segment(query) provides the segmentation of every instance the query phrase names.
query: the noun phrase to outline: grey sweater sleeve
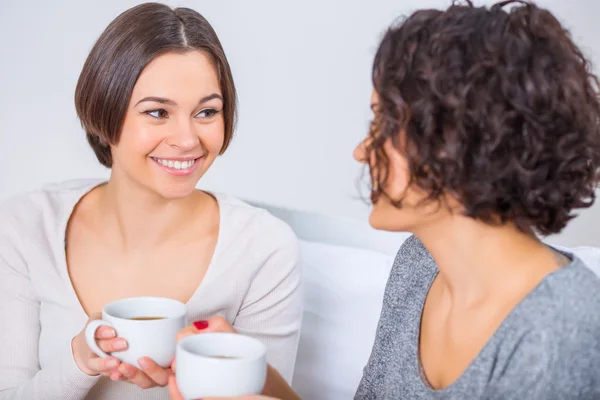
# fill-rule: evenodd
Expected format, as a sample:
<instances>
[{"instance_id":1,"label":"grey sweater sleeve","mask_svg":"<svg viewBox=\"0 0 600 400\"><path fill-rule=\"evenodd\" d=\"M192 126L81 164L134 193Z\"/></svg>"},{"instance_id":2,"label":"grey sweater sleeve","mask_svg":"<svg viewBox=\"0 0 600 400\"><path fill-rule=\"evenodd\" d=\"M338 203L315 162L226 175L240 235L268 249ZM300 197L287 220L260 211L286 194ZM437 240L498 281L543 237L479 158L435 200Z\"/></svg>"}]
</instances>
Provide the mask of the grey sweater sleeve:
<instances>
[{"instance_id":1,"label":"grey sweater sleeve","mask_svg":"<svg viewBox=\"0 0 600 400\"><path fill-rule=\"evenodd\" d=\"M414 255L414 249L418 247L419 241L415 236L411 236L401 246L394 261L386 287L384 295L382 311L378 324L375 342L368 362L363 371L363 375L355 396L355 400L368 400L377 399L378 395L385 386L384 380L387 370L390 366L388 350L392 347L398 325L410 321L400 321L392 314L392 310L404 301L405 291L411 284L412 277L409 270L410 260Z\"/></svg>"}]
</instances>

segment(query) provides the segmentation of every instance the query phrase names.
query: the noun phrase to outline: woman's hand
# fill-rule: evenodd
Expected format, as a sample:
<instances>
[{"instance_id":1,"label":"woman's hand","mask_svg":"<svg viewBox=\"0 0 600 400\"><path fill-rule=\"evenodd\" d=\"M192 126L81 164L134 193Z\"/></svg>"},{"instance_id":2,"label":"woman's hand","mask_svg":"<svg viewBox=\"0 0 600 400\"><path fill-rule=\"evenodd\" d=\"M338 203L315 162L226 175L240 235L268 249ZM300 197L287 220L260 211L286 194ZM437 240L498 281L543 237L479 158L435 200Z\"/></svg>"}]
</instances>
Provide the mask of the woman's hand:
<instances>
[{"instance_id":1,"label":"woman's hand","mask_svg":"<svg viewBox=\"0 0 600 400\"><path fill-rule=\"evenodd\" d=\"M173 375L171 368L164 369L154 363L151 359L145 357L137 361L142 367L142 371L131 365L123 363L119 366L118 371L128 382L135 384L141 388L150 388L156 386L166 387L169 381L169 377ZM177 341L187 336L203 332L236 332L226 319L219 317L214 317L207 321L198 321L179 332L177 336ZM174 371L175 361L173 361L172 366Z\"/></svg>"},{"instance_id":2,"label":"woman's hand","mask_svg":"<svg viewBox=\"0 0 600 400\"><path fill-rule=\"evenodd\" d=\"M225 398L204 398L201 400L280 400L275 398L258 395L248 395L250 396L245 396L233 398L223 399ZM169 394L171 400L184 400L179 391L177 387L175 378L171 377L169 381Z\"/></svg>"},{"instance_id":3,"label":"woman's hand","mask_svg":"<svg viewBox=\"0 0 600 400\"><path fill-rule=\"evenodd\" d=\"M97 375L107 376L114 381L126 381L144 389L159 386L166 386L169 378L172 374L170 368L163 369L146 356L137 361L144 368L141 370L131 365L121 362L114 357L101 358L94 353L88 346L85 339L85 328L72 340L72 349L75 361L80 370L87 374L92 376ZM122 351L127 349L127 343L125 339L116 337L116 333L114 329L108 326L100 326L95 333L95 338L98 345L104 352L109 353L115 351ZM86 325L93 320L100 319L102 314L96 313L91 316Z\"/></svg>"},{"instance_id":4,"label":"woman's hand","mask_svg":"<svg viewBox=\"0 0 600 400\"><path fill-rule=\"evenodd\" d=\"M138 360L138 362L142 368L141 370L129 364L123 363L118 367L118 373L122 376L116 376L115 379L111 375L111 379L115 380L121 380L134 384L142 389L146 389L158 386L163 387L167 386L169 378L172 374L171 368L162 368L147 357L143 357Z\"/></svg>"},{"instance_id":5,"label":"woman's hand","mask_svg":"<svg viewBox=\"0 0 600 400\"><path fill-rule=\"evenodd\" d=\"M201 333L217 332L234 333L238 333L229 322L225 318L218 316L219 317L214 317L207 320L197 321L180 331L177 336L177 341L179 341L185 337L196 334Z\"/></svg>"},{"instance_id":6,"label":"woman's hand","mask_svg":"<svg viewBox=\"0 0 600 400\"><path fill-rule=\"evenodd\" d=\"M120 365L120 361L114 357L100 358L88 347L85 337L85 327L77 336L72 339L71 345L74 359L79 369L86 374L92 376L100 375L107 376L117 376L118 372L117 370ZM127 348L127 342L122 338L117 338L115 330L108 326L102 326L95 331L95 338L98 345L104 352L120 351ZM92 315L86 324L86 327L92 320L101 319L101 314L97 313Z\"/></svg>"}]
</instances>

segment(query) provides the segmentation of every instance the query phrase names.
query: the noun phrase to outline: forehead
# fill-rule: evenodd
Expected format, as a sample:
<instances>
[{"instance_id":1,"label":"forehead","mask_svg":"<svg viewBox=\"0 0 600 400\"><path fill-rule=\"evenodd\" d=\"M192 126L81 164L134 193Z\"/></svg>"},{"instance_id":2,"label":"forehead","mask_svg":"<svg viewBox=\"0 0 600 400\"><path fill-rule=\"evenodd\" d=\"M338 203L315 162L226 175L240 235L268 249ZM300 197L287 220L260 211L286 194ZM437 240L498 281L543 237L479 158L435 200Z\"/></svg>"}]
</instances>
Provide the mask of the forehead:
<instances>
[{"instance_id":1,"label":"forehead","mask_svg":"<svg viewBox=\"0 0 600 400\"><path fill-rule=\"evenodd\" d=\"M132 94L132 100L149 96L159 96L182 101L192 97L196 99L212 93L221 93L217 72L212 61L208 55L200 51L191 51L186 53L169 53L158 56L147 65L140 75L134 87Z\"/></svg>"}]
</instances>

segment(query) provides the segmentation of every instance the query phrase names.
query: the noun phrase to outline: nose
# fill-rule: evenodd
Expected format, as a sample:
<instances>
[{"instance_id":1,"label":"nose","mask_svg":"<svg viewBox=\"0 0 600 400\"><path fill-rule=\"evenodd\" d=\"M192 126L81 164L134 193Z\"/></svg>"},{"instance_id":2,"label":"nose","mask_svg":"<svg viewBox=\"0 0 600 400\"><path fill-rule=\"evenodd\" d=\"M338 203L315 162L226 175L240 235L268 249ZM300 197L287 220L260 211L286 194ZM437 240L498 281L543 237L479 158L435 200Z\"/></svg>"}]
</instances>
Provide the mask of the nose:
<instances>
[{"instance_id":1,"label":"nose","mask_svg":"<svg viewBox=\"0 0 600 400\"><path fill-rule=\"evenodd\" d=\"M199 145L200 141L199 134L197 131L198 127L194 126L193 121L182 121L182 122L173 127L171 133L168 138L167 144L183 152L192 150Z\"/></svg>"},{"instance_id":2,"label":"nose","mask_svg":"<svg viewBox=\"0 0 600 400\"><path fill-rule=\"evenodd\" d=\"M368 162L367 157L367 145L371 138L367 138L357 145L353 152L353 155L354 159L360 163L366 164Z\"/></svg>"}]
</instances>

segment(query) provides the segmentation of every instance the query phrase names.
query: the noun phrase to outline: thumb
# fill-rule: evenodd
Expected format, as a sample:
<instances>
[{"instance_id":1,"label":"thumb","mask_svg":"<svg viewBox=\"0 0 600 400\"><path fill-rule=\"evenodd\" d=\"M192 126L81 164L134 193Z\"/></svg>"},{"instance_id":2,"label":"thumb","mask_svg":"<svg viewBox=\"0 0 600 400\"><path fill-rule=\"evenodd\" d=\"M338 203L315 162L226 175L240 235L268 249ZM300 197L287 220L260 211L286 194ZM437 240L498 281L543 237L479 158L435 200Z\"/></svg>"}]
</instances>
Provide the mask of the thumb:
<instances>
[{"instance_id":1,"label":"thumb","mask_svg":"<svg viewBox=\"0 0 600 400\"><path fill-rule=\"evenodd\" d=\"M168 385L168 392L171 400L183 400L183 398L180 393L177 387L175 377L170 375Z\"/></svg>"},{"instance_id":2,"label":"thumb","mask_svg":"<svg viewBox=\"0 0 600 400\"><path fill-rule=\"evenodd\" d=\"M177 338L177 342L188 336L193 335L200 333L219 332L236 333L236 331L230 323L224 318L220 316L216 316L208 319L207 320L197 321L183 329L178 333Z\"/></svg>"}]
</instances>

